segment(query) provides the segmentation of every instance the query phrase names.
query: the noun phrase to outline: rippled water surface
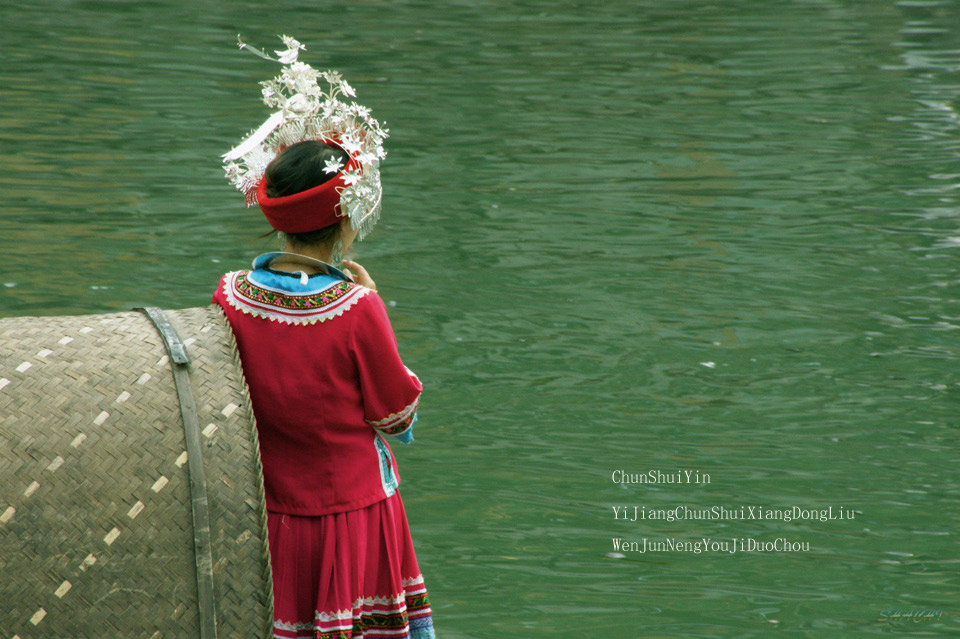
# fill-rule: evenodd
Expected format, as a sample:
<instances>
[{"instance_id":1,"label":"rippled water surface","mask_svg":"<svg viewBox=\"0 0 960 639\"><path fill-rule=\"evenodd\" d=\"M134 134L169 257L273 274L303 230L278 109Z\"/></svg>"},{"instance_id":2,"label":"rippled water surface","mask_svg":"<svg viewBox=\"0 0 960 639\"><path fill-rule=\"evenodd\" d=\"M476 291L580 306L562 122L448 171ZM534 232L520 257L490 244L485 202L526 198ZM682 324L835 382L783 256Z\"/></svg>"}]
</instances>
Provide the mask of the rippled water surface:
<instances>
[{"instance_id":1,"label":"rippled water surface","mask_svg":"<svg viewBox=\"0 0 960 639\"><path fill-rule=\"evenodd\" d=\"M305 62L342 70L364 103L389 127L382 222L353 255L370 270L387 300L405 361L425 383L415 446L398 447L405 503L441 637L754 637L777 629L794 637L941 636L960 629L958 372L960 313L960 1L537 2L160 2L58 2L3 4L0 78L0 315L54 315L207 305L220 273L242 267L275 244L258 236L269 228L223 178L218 157L267 116L256 83L277 73L275 66L236 49L236 34L269 50L284 32L306 44ZM855 509L856 520L616 520L613 508L740 507ZM612 539L629 541L786 540L810 544L801 552L617 552ZM710 484L619 484L612 472L708 472ZM889 611L940 610L934 620L891 623Z\"/></svg>"}]
</instances>

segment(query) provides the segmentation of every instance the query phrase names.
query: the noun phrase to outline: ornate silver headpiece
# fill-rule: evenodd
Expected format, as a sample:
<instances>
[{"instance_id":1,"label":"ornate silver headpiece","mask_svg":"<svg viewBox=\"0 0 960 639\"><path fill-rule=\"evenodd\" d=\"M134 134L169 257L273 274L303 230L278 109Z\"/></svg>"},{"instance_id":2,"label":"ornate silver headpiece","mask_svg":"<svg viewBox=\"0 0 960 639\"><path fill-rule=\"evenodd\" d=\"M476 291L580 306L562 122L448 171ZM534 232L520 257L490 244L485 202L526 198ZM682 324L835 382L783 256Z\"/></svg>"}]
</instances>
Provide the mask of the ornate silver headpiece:
<instances>
[{"instance_id":1,"label":"ornate silver headpiece","mask_svg":"<svg viewBox=\"0 0 960 639\"><path fill-rule=\"evenodd\" d=\"M344 186L341 191L340 211L348 216L360 240L367 235L379 218L382 193L379 164L386 154L381 145L389 131L370 115L370 110L354 102L346 103L340 97L355 97L354 90L337 71L318 71L297 59L300 51L307 48L296 40L285 35L281 37L287 49L276 52L276 59L238 39L239 46L265 59L283 64L282 72L271 80L261 82L263 102L274 111L261 126L253 131L239 144L223 156L226 176L243 194L248 207L256 203L258 186L268 165L284 147L305 140L332 140L355 159L359 166L343 173ZM334 174L344 166L327 166L326 170ZM319 79L325 80L327 91L320 86Z\"/></svg>"}]
</instances>

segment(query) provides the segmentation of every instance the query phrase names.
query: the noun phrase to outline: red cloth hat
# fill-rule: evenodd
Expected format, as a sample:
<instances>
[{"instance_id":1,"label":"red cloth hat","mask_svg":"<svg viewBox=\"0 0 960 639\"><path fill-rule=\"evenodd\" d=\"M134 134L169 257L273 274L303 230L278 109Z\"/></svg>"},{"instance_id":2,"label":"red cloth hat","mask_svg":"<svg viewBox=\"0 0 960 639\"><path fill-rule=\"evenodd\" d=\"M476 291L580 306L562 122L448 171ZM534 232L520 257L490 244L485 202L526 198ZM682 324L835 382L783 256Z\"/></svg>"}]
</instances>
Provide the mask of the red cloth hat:
<instances>
[{"instance_id":1,"label":"red cloth hat","mask_svg":"<svg viewBox=\"0 0 960 639\"><path fill-rule=\"evenodd\" d=\"M360 166L351 156L346 165L335 177L320 185L301 192L286 196L271 198L267 195L267 185L265 177L260 180L257 191L257 203L273 228L284 233L301 233L318 230L336 223L347 214L339 209L342 188L345 188L344 173ZM327 144L335 144L326 140L320 140Z\"/></svg>"}]
</instances>

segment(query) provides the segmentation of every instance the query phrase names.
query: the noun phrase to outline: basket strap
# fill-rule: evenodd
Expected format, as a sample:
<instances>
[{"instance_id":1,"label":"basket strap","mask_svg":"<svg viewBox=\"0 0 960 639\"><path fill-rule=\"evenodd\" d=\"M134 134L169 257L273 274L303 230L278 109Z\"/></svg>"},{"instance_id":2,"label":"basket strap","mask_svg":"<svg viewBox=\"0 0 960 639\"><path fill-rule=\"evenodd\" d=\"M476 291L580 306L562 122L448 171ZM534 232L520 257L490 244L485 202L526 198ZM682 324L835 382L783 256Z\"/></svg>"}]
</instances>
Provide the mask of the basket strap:
<instances>
[{"instance_id":1,"label":"basket strap","mask_svg":"<svg viewBox=\"0 0 960 639\"><path fill-rule=\"evenodd\" d=\"M133 309L144 312L152 321L162 337L169 355L180 405L186 444L192 506L197 582L198 586L200 622L201 628L200 639L217 639L216 606L212 568L212 557L210 521L205 477L204 473L197 412L190 384L189 369L190 360L183 342L161 309L154 307Z\"/></svg>"}]
</instances>

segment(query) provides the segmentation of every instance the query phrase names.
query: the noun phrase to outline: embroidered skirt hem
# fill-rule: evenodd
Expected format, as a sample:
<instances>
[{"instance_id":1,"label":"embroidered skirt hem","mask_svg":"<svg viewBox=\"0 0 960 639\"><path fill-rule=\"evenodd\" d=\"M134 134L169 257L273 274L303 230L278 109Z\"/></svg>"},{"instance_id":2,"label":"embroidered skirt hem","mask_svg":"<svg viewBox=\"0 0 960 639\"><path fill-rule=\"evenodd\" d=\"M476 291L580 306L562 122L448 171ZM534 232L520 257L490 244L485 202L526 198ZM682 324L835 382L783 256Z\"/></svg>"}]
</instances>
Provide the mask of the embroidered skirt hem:
<instances>
[{"instance_id":1,"label":"embroidered skirt hem","mask_svg":"<svg viewBox=\"0 0 960 639\"><path fill-rule=\"evenodd\" d=\"M415 555L402 502L398 493L362 509L319 516L302 516L268 512L268 530L274 586L274 638L279 639L431 639L435 637L428 595Z\"/></svg>"}]
</instances>

